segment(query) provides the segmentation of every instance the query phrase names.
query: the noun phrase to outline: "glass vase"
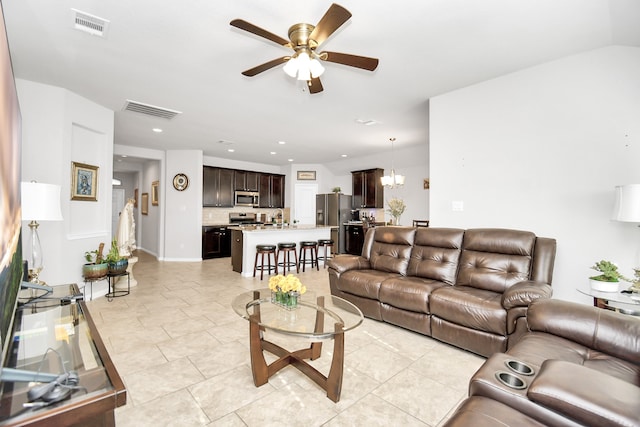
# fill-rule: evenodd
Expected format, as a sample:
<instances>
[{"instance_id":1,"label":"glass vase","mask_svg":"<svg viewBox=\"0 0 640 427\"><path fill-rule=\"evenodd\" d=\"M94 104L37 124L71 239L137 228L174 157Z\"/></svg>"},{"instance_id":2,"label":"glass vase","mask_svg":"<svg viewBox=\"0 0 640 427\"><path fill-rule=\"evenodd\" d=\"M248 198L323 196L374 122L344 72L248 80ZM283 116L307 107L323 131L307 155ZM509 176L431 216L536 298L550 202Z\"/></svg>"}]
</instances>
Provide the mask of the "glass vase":
<instances>
[{"instance_id":1,"label":"glass vase","mask_svg":"<svg viewBox=\"0 0 640 427\"><path fill-rule=\"evenodd\" d=\"M300 294L294 291L289 292L277 291L272 293L271 298L271 302L288 310L292 310L298 308L298 301Z\"/></svg>"}]
</instances>

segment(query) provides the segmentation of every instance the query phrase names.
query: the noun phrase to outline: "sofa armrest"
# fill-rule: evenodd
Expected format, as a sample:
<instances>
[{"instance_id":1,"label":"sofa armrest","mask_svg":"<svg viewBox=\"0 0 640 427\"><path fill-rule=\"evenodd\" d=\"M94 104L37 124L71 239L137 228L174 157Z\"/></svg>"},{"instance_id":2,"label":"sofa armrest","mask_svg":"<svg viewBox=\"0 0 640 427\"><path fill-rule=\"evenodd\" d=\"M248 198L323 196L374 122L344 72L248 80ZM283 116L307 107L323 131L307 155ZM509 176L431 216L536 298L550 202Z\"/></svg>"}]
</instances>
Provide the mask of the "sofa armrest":
<instances>
[{"instance_id":1,"label":"sofa armrest","mask_svg":"<svg viewBox=\"0 0 640 427\"><path fill-rule=\"evenodd\" d=\"M526 396L531 400L586 425L613 426L635 426L640 425L640 412L637 407L640 400L640 387L602 372L572 363L560 360L547 360L542 365L538 375L531 384Z\"/></svg>"},{"instance_id":2,"label":"sofa armrest","mask_svg":"<svg viewBox=\"0 0 640 427\"><path fill-rule=\"evenodd\" d=\"M516 307L526 307L533 301L539 299L547 299L551 298L553 291L551 286L546 283L535 281L523 281L515 284L508 288L503 294L501 302L502 306L507 310Z\"/></svg>"},{"instance_id":3,"label":"sofa armrest","mask_svg":"<svg viewBox=\"0 0 640 427\"><path fill-rule=\"evenodd\" d=\"M336 271L338 275L350 270L355 270L370 269L370 264L369 260L361 256L353 255L339 255L329 259L327 264L329 269L332 269Z\"/></svg>"}]
</instances>

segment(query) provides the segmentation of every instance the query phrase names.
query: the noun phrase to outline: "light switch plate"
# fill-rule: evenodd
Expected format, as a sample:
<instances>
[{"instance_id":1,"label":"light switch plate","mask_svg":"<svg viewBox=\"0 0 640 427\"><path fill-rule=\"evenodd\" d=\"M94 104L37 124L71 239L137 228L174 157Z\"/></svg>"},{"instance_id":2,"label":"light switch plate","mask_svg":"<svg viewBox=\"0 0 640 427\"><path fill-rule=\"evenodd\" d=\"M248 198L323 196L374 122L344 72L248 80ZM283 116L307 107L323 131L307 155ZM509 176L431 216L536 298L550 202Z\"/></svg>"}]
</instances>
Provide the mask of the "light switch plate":
<instances>
[{"instance_id":1,"label":"light switch plate","mask_svg":"<svg viewBox=\"0 0 640 427\"><path fill-rule=\"evenodd\" d=\"M462 201L452 201L452 211L457 212L462 212L464 209L464 202Z\"/></svg>"}]
</instances>

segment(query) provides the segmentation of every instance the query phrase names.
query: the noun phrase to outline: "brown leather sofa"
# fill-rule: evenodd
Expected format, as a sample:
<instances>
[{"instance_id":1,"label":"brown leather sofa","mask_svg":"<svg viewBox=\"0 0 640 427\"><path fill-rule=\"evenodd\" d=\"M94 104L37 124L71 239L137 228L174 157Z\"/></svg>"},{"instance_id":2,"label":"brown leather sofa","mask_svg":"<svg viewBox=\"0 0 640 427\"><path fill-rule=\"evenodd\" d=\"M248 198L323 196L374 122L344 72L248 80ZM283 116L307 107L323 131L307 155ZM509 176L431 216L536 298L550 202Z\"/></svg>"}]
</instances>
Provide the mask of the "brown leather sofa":
<instances>
[{"instance_id":1,"label":"brown leather sofa","mask_svg":"<svg viewBox=\"0 0 640 427\"><path fill-rule=\"evenodd\" d=\"M552 292L551 283L556 247L555 239L536 237L532 232L506 229L471 229L392 227L375 227L366 233L362 256L344 255L336 256L328 262L331 293L350 301L360 308L365 316L406 328L485 356L505 351L527 331L526 311L531 300L551 298Z\"/></svg>"},{"instance_id":2,"label":"brown leather sofa","mask_svg":"<svg viewBox=\"0 0 640 427\"><path fill-rule=\"evenodd\" d=\"M448 427L460 426L501 425L526 426L532 425L567 426L640 426L640 319L630 316L594 307L558 300L539 300L532 302L527 315L530 331L516 344L506 352L492 355L472 377L469 387L470 396L444 425ZM507 362L516 367L528 366L531 372L525 374L508 367Z\"/></svg>"}]
</instances>

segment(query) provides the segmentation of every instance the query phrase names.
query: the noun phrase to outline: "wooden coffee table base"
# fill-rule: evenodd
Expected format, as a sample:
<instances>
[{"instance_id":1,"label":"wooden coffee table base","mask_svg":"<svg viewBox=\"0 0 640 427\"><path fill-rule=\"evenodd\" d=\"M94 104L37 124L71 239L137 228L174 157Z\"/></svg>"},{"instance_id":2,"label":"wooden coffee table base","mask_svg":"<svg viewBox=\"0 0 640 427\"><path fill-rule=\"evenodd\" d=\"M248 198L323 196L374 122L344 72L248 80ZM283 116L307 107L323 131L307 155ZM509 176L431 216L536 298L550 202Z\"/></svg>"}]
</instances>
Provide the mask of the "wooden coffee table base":
<instances>
[{"instance_id":1,"label":"wooden coffee table base","mask_svg":"<svg viewBox=\"0 0 640 427\"><path fill-rule=\"evenodd\" d=\"M339 402L341 391L343 374L344 352L344 336L342 323L335 323L335 330L333 356L330 370L328 376L325 376L312 366L307 363L305 359L315 360L321 356L322 342L314 342L307 348L291 352L273 343L263 339L261 328L259 324L260 314L258 310L250 319L250 349L251 361L254 384L258 387L267 383L270 377L288 365L293 365L327 392L327 397L335 402ZM280 357L268 366L264 356L264 350ZM321 312L316 322L316 328L321 328L323 321Z\"/></svg>"}]
</instances>

